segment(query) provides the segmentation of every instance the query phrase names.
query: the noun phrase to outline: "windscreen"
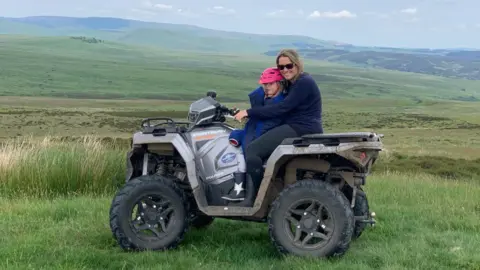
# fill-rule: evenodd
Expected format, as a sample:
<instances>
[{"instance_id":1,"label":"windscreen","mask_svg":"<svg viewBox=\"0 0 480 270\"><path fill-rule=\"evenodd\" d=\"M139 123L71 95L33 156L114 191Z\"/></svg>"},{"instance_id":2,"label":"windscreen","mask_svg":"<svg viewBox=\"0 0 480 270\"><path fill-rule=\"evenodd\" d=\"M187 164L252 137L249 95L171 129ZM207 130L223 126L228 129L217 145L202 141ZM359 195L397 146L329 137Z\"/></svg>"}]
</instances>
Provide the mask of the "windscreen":
<instances>
[{"instance_id":1,"label":"windscreen","mask_svg":"<svg viewBox=\"0 0 480 270\"><path fill-rule=\"evenodd\" d=\"M190 111L200 112L204 110L212 107L213 106L215 107L218 103L217 101L210 97L205 97L191 104L190 109Z\"/></svg>"}]
</instances>

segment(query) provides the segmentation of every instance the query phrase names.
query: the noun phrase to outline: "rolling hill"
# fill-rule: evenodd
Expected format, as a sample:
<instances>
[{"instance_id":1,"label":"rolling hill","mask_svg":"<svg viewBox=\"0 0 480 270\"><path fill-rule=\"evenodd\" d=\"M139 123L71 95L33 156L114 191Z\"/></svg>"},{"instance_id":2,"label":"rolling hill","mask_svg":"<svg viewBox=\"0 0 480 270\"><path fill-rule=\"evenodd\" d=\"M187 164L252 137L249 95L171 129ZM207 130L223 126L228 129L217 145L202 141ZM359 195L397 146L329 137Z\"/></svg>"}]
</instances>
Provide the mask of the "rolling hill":
<instances>
[{"instance_id":1,"label":"rolling hill","mask_svg":"<svg viewBox=\"0 0 480 270\"><path fill-rule=\"evenodd\" d=\"M427 74L455 78L462 78L476 80L480 80L480 51L444 51L446 50L418 53L393 51L389 52L385 51L381 52L372 50L355 51L351 51L343 49L299 49L299 53L304 57L308 59L329 61L353 65L361 67L371 67L408 72ZM277 54L278 50L272 50L264 54L272 56Z\"/></svg>"},{"instance_id":2,"label":"rolling hill","mask_svg":"<svg viewBox=\"0 0 480 270\"><path fill-rule=\"evenodd\" d=\"M136 45L153 46L168 49L207 52L224 52L242 54L261 54L272 55L277 53L279 49L286 47L297 48L307 59L335 62L354 66L379 68L457 78L464 78L474 80L480 80L480 51L461 49L421 49L372 47L356 46L339 42L321 40L306 36L286 35L264 35L214 30L196 26L148 22L115 18L99 17L91 17L83 18L52 16L38 16L21 18L0 18L0 34L9 34L47 36L82 36Z\"/></svg>"},{"instance_id":3,"label":"rolling hill","mask_svg":"<svg viewBox=\"0 0 480 270\"><path fill-rule=\"evenodd\" d=\"M207 90L216 89L223 101L245 101L246 95L256 87L259 74L264 68L274 64L274 57L258 55L242 55L222 53L204 53L169 50L95 39L72 37L49 37L6 35L0 35L0 95L17 96L45 96L79 98L104 98L113 99L136 98L163 99L195 99L205 94ZM461 79L454 79L411 73L374 69L357 68L329 62L306 60L306 69L317 81L326 99L408 99L420 102L429 99L476 101L480 98L480 82Z\"/></svg>"},{"instance_id":4,"label":"rolling hill","mask_svg":"<svg viewBox=\"0 0 480 270\"><path fill-rule=\"evenodd\" d=\"M195 26L163 23L156 23L114 18L90 17L86 18L39 16L37 17L13 18L0 18L0 33L7 34L15 34L61 36L86 36L113 41L117 41L131 44L157 46L164 48L200 51L248 53L261 53L267 50L280 48L284 46L292 46L296 43L303 44L312 44L332 47L334 43L303 36L261 35L236 32L213 30Z\"/></svg>"}]
</instances>

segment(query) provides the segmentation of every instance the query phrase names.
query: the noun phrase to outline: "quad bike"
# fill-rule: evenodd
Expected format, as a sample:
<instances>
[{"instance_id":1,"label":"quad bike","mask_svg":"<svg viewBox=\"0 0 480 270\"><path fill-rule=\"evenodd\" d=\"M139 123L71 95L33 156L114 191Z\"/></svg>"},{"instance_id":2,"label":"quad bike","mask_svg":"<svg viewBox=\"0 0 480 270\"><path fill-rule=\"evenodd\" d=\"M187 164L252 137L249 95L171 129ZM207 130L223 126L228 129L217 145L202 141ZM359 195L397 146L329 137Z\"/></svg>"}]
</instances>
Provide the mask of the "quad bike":
<instances>
[{"instance_id":1,"label":"quad bike","mask_svg":"<svg viewBox=\"0 0 480 270\"><path fill-rule=\"evenodd\" d=\"M270 238L278 250L282 253L304 256L328 257L342 255L348 250L351 240L359 237L367 224L374 224L374 213L370 213L366 195L360 186L365 185L367 177L382 148L381 135L365 132L326 134L314 134L285 139L264 163L264 177L257 193L253 191L251 179L245 173L246 166L241 147L228 138L233 128L225 123L226 117L231 117L237 112L217 103L215 92L208 92L206 96L192 103L189 110L187 122L177 122L168 118L147 118L142 121L142 130L134 134L131 143L131 149L128 153L126 182L113 199L110 211L110 226L115 239L123 250L165 250L177 247L190 226L201 228L208 226L216 218L223 218L268 223ZM245 187L246 195L243 201L230 201L223 198L230 190ZM156 119L164 122L152 124Z\"/></svg>"}]
</instances>

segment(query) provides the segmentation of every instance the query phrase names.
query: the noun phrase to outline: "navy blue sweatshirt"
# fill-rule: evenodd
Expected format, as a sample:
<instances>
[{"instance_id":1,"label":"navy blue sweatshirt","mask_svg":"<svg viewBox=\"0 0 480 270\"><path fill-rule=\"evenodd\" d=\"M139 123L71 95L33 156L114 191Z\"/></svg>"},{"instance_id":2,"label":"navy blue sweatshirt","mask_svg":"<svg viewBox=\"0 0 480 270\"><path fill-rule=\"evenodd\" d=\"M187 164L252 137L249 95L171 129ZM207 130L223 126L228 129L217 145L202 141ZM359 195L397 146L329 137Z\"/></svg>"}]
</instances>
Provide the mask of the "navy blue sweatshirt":
<instances>
[{"instance_id":1,"label":"navy blue sweatshirt","mask_svg":"<svg viewBox=\"0 0 480 270\"><path fill-rule=\"evenodd\" d=\"M315 81L309 74L303 73L299 77L288 89L288 94L284 100L278 103L247 109L248 117L260 119L277 118L284 119L284 124L289 124L298 134L300 136L307 134L318 133L323 133L322 118L322 101L320 91Z\"/></svg>"}]
</instances>

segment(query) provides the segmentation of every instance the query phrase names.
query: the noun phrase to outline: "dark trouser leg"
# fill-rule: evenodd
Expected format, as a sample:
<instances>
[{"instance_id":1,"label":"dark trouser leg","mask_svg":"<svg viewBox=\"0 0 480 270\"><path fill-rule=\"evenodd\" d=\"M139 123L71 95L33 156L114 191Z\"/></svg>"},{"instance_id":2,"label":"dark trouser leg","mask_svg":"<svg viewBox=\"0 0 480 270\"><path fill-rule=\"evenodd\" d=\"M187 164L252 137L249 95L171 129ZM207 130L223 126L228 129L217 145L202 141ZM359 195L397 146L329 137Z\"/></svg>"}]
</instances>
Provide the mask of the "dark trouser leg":
<instances>
[{"instance_id":1,"label":"dark trouser leg","mask_svg":"<svg viewBox=\"0 0 480 270\"><path fill-rule=\"evenodd\" d=\"M288 125L284 125L277 127L270 130L249 144L246 150L246 160L247 174L249 174L252 179L255 189L255 193L258 192L264 173L263 164L268 158L271 154L284 139L298 136L296 132Z\"/></svg>"}]
</instances>

